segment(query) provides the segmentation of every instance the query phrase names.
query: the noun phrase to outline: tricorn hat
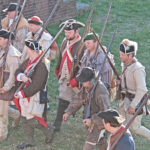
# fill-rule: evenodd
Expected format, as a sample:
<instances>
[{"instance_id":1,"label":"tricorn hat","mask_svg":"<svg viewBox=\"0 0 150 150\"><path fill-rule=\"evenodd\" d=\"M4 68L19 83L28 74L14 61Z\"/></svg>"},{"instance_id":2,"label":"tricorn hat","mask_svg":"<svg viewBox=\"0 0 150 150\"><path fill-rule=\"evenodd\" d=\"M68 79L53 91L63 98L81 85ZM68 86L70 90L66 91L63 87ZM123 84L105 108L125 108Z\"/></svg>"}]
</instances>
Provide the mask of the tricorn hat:
<instances>
[{"instance_id":1,"label":"tricorn hat","mask_svg":"<svg viewBox=\"0 0 150 150\"><path fill-rule=\"evenodd\" d=\"M7 8L2 11L6 13L7 12L16 11L16 9L18 5L17 3L10 3L8 7L9 8ZM21 9L21 7L19 5L18 11L22 10Z\"/></svg>"},{"instance_id":2,"label":"tricorn hat","mask_svg":"<svg viewBox=\"0 0 150 150\"><path fill-rule=\"evenodd\" d=\"M34 24L37 25L41 25L42 26L43 25L43 21L37 16L34 16L28 19L28 23Z\"/></svg>"},{"instance_id":3,"label":"tricorn hat","mask_svg":"<svg viewBox=\"0 0 150 150\"><path fill-rule=\"evenodd\" d=\"M94 34L91 32L87 34L84 38L84 42L87 40L96 40ZM96 36L99 38L98 34L96 32Z\"/></svg>"},{"instance_id":4,"label":"tricorn hat","mask_svg":"<svg viewBox=\"0 0 150 150\"><path fill-rule=\"evenodd\" d=\"M82 23L73 19L70 19L66 21L62 23L61 23L59 27L61 28L64 24L67 24L65 28L63 29L66 30L76 30L81 27L82 27L86 26Z\"/></svg>"},{"instance_id":5,"label":"tricorn hat","mask_svg":"<svg viewBox=\"0 0 150 150\"><path fill-rule=\"evenodd\" d=\"M78 82L84 82L91 81L91 78L92 80L95 76L95 72L92 68L88 67L85 67L85 69L84 67L79 75L78 74L76 78Z\"/></svg>"},{"instance_id":6,"label":"tricorn hat","mask_svg":"<svg viewBox=\"0 0 150 150\"><path fill-rule=\"evenodd\" d=\"M10 35L10 32L8 30L2 29L0 31L0 37L2 37L6 39L9 39ZM11 40L15 40L13 39L15 38L13 33L11 33Z\"/></svg>"},{"instance_id":7,"label":"tricorn hat","mask_svg":"<svg viewBox=\"0 0 150 150\"><path fill-rule=\"evenodd\" d=\"M121 125L125 120L123 116L119 115L119 114L116 110L110 109L107 110L99 113L98 112L98 116L103 119L107 122L109 122L111 124L117 124Z\"/></svg>"},{"instance_id":8,"label":"tricorn hat","mask_svg":"<svg viewBox=\"0 0 150 150\"><path fill-rule=\"evenodd\" d=\"M31 49L32 50L36 50L37 51L42 50L42 46L40 46L40 45L37 41L33 40L25 40L25 45Z\"/></svg>"},{"instance_id":9,"label":"tricorn hat","mask_svg":"<svg viewBox=\"0 0 150 150\"><path fill-rule=\"evenodd\" d=\"M132 53L136 55L137 50L138 46L137 42L132 41L127 39L125 39L121 42L120 47L120 51L126 54L128 54Z\"/></svg>"}]
</instances>

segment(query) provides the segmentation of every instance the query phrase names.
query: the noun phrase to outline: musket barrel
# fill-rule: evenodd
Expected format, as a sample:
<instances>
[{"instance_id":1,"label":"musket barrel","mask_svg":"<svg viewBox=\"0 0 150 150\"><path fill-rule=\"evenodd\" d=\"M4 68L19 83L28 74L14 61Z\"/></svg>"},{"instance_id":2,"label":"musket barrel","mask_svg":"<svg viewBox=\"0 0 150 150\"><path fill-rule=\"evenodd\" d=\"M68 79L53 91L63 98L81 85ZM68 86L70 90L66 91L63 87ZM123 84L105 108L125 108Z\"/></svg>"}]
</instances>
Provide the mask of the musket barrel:
<instances>
[{"instance_id":1,"label":"musket barrel","mask_svg":"<svg viewBox=\"0 0 150 150\"><path fill-rule=\"evenodd\" d=\"M16 23L14 27L14 32L13 30L15 36L16 33L16 30L19 22L24 9L25 5L27 1L28 0L24 0L21 10L18 17L16 21Z\"/></svg>"},{"instance_id":2,"label":"musket barrel","mask_svg":"<svg viewBox=\"0 0 150 150\"><path fill-rule=\"evenodd\" d=\"M142 99L141 98L142 103L141 104L140 106L134 114L127 123L124 129L120 135L115 141L112 145L109 150L114 150L114 149L118 143L119 141L125 133L131 124L142 109L143 107L147 102L150 97L150 94L147 94L146 98L143 97ZM145 99L143 101L142 101L143 98Z\"/></svg>"},{"instance_id":3,"label":"musket barrel","mask_svg":"<svg viewBox=\"0 0 150 150\"><path fill-rule=\"evenodd\" d=\"M43 26L42 30L36 40L37 41L39 41L40 40L42 35L48 24L50 20L53 16L55 12L57 9L57 8L59 5L61 1L62 0L57 0L57 1L52 11L48 17L44 25Z\"/></svg>"}]
</instances>

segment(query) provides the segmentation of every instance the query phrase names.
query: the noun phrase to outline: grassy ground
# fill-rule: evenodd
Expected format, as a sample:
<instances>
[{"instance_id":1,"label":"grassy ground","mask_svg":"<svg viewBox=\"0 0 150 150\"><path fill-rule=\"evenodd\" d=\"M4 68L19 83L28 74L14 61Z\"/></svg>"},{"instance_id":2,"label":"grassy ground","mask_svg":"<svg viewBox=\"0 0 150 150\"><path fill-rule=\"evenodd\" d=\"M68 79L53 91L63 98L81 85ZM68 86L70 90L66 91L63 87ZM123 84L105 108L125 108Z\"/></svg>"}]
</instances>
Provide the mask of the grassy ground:
<instances>
[{"instance_id":1,"label":"grassy ground","mask_svg":"<svg viewBox=\"0 0 150 150\"><path fill-rule=\"evenodd\" d=\"M111 38L113 32L117 27L118 29L117 35L113 43L111 51L115 57L116 68L120 73L120 69L119 48L119 44L124 38L128 38L134 40L138 42L139 48L137 55L137 57L142 64L146 67L147 79L147 85L150 90L150 55L149 45L150 41L149 36L150 32L149 28L150 28L149 14L150 6L150 1L148 0L140 1L142 0L114 0L110 16L106 28L103 38L102 43L107 46ZM63 124L61 132L56 134L54 141L51 145L44 145L44 137L40 131L36 130L35 135L36 147L32 148L29 148L29 150L81 150L84 142L85 132L84 128L82 124L81 111L79 111L74 118L71 117L67 123ZM51 100L49 104L51 109L48 115L48 122L51 123L54 121L56 114L58 98L58 90L57 92L58 85L57 80L55 76L54 69L56 65L57 60L54 60L51 64L51 71L49 81L49 99ZM16 150L16 145L20 143L24 139L22 123L20 123L19 127L15 129L11 129L11 120L10 118L9 132L8 139L0 144L0 150ZM109 2L109 0L97 0L97 3L92 20L92 26L95 30L98 34L102 29L103 23ZM150 144L147 140L142 137L133 134L136 144L136 150L149 150ZM150 128L150 116L143 116L142 124L149 128ZM58 32L58 24L49 26L48 30L54 35ZM89 12L84 13L86 14L80 15L75 18L85 23ZM59 44L59 48L64 35L62 35L58 38L57 43ZM87 3L91 6L92 0L86 1L88 0L81 0L79 1ZM112 108L116 106L115 104L112 104Z\"/></svg>"}]
</instances>

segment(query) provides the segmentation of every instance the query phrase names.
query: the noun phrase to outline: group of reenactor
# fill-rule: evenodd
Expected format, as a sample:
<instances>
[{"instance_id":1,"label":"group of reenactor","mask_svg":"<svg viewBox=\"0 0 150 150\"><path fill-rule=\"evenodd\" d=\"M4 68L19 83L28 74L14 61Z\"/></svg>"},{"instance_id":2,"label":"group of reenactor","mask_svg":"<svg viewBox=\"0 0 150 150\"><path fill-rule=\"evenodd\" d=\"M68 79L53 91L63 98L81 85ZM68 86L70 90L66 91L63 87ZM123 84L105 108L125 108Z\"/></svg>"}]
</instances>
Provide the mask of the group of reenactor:
<instances>
[{"instance_id":1,"label":"group of reenactor","mask_svg":"<svg viewBox=\"0 0 150 150\"><path fill-rule=\"evenodd\" d=\"M48 125L47 122L46 112L48 103L47 92L48 83L47 82L50 70L50 64L51 60L56 58L58 51L58 46L49 32L44 30L39 40L39 36L42 30L43 22L38 16L34 16L26 20L22 14L21 16L14 35L11 31L15 23L14 21L19 15L21 8L16 11L17 5L16 3L12 3L3 11L7 13L7 15L1 22L2 29L0 31L0 63L1 73L0 82L2 83L0 89L0 142L4 141L7 137L8 133L8 116L13 118L13 127L17 126L21 117L24 128L25 141L17 146L18 149L22 149L34 146L34 129L37 128L41 130L45 136L45 143L52 143L55 133L60 131L61 125L63 121L66 122L69 116L74 115L83 105L83 123L86 128L86 133L87 135L83 146L83 150L92 150L96 148L96 146L101 150L112 150L111 147L125 128L125 124L130 120L138 108L137 106L146 95L148 91L146 85L145 76L146 76L144 66L135 58L138 47L136 42L126 39L122 40L120 44L120 57L122 64L122 72L119 78L115 82L113 70L109 62L106 58L106 54L102 50L93 32L88 33L82 38L79 33L79 28L86 26L82 23L73 19L70 19L64 22L59 26L64 29L65 37L62 42L58 60L55 72L58 79L59 87L59 100L56 118L52 126ZM135 119L129 127L132 132L142 136L150 141L150 130L141 125L141 120L144 113L144 107L142 111ZM135 144L131 134L128 129L115 146L114 150L135 150ZM110 104L113 98L115 88L119 88L118 93L120 101L118 109L119 113L111 108ZM114 66L113 55L110 52L108 56ZM10 93L14 89L13 96L10 100ZM79 50L82 42L83 46L80 52ZM107 48L103 45L103 49L107 52ZM12 107L15 103L17 110ZM45 56L41 55L47 50ZM73 67L76 62L78 67ZM107 138L110 131L111 135Z\"/></svg>"}]
</instances>

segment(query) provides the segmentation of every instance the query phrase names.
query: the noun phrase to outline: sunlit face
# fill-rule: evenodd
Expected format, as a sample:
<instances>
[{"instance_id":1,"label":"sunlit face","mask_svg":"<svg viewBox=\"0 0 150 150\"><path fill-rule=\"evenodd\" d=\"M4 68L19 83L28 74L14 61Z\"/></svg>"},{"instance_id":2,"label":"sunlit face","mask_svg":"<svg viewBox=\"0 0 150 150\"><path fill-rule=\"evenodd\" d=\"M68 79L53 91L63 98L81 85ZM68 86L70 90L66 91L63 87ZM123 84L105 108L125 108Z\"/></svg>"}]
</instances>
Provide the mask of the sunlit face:
<instances>
[{"instance_id":1,"label":"sunlit face","mask_svg":"<svg viewBox=\"0 0 150 150\"><path fill-rule=\"evenodd\" d=\"M76 31L74 30L64 30L65 34L67 40L73 40L76 36Z\"/></svg>"},{"instance_id":2,"label":"sunlit face","mask_svg":"<svg viewBox=\"0 0 150 150\"><path fill-rule=\"evenodd\" d=\"M28 26L30 32L31 31L33 33L35 33L40 27L40 25L36 25L31 23L29 23L29 28Z\"/></svg>"},{"instance_id":3,"label":"sunlit face","mask_svg":"<svg viewBox=\"0 0 150 150\"><path fill-rule=\"evenodd\" d=\"M86 48L90 51L91 51L95 50L97 46L97 42L95 42L92 40L86 40L85 42Z\"/></svg>"},{"instance_id":4,"label":"sunlit face","mask_svg":"<svg viewBox=\"0 0 150 150\"><path fill-rule=\"evenodd\" d=\"M120 58L122 62L126 64L129 60L129 55L126 54L120 51Z\"/></svg>"},{"instance_id":5,"label":"sunlit face","mask_svg":"<svg viewBox=\"0 0 150 150\"><path fill-rule=\"evenodd\" d=\"M15 15L15 11L8 11L8 18L10 19L14 19ZM18 12L17 13L18 15Z\"/></svg>"},{"instance_id":6,"label":"sunlit face","mask_svg":"<svg viewBox=\"0 0 150 150\"><path fill-rule=\"evenodd\" d=\"M83 87L85 87L85 88L88 92L90 90L92 85L90 81L87 81L82 83Z\"/></svg>"},{"instance_id":7,"label":"sunlit face","mask_svg":"<svg viewBox=\"0 0 150 150\"><path fill-rule=\"evenodd\" d=\"M8 41L9 40L2 37L0 37L0 47L4 48L4 47L7 43Z\"/></svg>"}]
</instances>

